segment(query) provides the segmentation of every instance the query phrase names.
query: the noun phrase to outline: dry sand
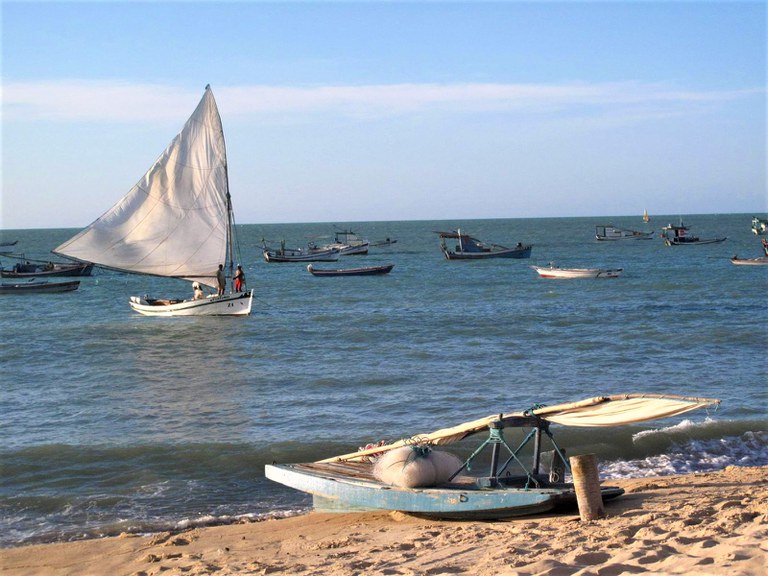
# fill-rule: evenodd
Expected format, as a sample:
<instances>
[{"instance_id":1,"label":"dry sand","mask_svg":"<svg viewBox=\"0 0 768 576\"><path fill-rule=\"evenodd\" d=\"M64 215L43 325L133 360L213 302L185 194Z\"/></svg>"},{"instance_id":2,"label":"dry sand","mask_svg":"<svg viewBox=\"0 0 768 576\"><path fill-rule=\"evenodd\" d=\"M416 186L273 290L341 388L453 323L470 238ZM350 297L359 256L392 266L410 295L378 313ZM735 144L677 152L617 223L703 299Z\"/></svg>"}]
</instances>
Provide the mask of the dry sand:
<instances>
[{"instance_id":1,"label":"dry sand","mask_svg":"<svg viewBox=\"0 0 768 576\"><path fill-rule=\"evenodd\" d=\"M593 522L580 522L577 512L493 522L453 522L418 519L399 513L333 514L313 513L298 517L143 536L126 536L68 543L30 546L0 550L0 571L3 576L39 575L227 575L232 574L341 575L570 575L669 574L766 575L768 563L768 467L728 468L722 472L609 482L624 487L627 493L606 506L607 517Z\"/></svg>"}]
</instances>

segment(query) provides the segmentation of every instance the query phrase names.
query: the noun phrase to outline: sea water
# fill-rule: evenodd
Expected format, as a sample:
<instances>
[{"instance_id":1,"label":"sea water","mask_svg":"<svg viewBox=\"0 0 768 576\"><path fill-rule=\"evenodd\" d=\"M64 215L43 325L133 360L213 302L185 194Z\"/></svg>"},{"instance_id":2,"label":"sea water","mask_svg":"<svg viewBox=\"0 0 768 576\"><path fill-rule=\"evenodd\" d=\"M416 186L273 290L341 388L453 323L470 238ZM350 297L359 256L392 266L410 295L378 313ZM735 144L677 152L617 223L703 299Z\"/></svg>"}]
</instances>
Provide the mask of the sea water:
<instances>
[{"instance_id":1,"label":"sea water","mask_svg":"<svg viewBox=\"0 0 768 576\"><path fill-rule=\"evenodd\" d=\"M717 410L700 410L681 417L606 430L552 427L560 444L571 454L596 452L603 478L673 474L768 463L766 338L768 267L733 266L728 258L761 256L760 240L750 230L751 214L683 216L701 238L728 237L722 244L669 248L657 237L662 225L679 222L679 215L655 217L646 226L639 217L337 223L372 240L397 239L394 244L316 267L351 267L393 263L394 270L386 276L321 278L310 275L303 264L266 264L261 257L262 238L296 247L334 234L334 223L237 226L243 267L255 296L252 316L237 318L146 318L129 310L130 295L191 296L191 283L98 270L70 294L0 296L1 353L0 419L0 545L66 540L132 531L140 532L304 512L312 505L309 496L264 479L264 464L315 460L355 450L369 442L398 439L496 413L611 394L648 393L720 398ZM445 261L435 231L460 229L483 240L511 246L519 242L534 244L531 260ZM20 240L16 248L30 257L52 258L48 252L77 230L3 230L1 241ZM624 273L617 279L557 280L539 278L529 265L552 262L564 267L623 267ZM656 230L652 240L596 242L593 226L609 223L638 230ZM480 435L456 451L465 455L484 439ZM0 256L3 267L14 262Z\"/></svg>"}]
</instances>

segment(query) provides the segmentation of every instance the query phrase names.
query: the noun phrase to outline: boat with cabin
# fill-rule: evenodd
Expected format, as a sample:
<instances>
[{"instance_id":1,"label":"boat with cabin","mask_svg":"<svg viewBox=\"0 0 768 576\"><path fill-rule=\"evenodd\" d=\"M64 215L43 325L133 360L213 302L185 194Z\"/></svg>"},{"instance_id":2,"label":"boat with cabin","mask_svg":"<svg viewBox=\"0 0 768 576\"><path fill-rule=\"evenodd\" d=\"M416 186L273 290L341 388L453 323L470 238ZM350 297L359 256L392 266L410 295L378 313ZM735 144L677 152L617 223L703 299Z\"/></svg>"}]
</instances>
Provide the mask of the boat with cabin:
<instances>
[{"instance_id":1,"label":"boat with cabin","mask_svg":"<svg viewBox=\"0 0 768 576\"><path fill-rule=\"evenodd\" d=\"M82 262L91 262L103 267L127 273L157 276L196 283L216 289L220 283L218 276L233 278L235 257L239 253L228 179L227 155L221 118L210 86L206 86L203 97L179 133L133 188L113 207L82 231L56 248L54 253ZM161 316L249 315L254 291L221 292L197 298L156 298L148 296L131 296L129 306L142 315Z\"/></svg>"},{"instance_id":2,"label":"boat with cabin","mask_svg":"<svg viewBox=\"0 0 768 576\"><path fill-rule=\"evenodd\" d=\"M370 242L351 230L345 229L335 230L334 237L334 241L330 243L324 244L319 246L310 242L310 247L314 249L324 250L335 249L339 250L341 255L366 255L369 250Z\"/></svg>"},{"instance_id":3,"label":"boat with cabin","mask_svg":"<svg viewBox=\"0 0 768 576\"><path fill-rule=\"evenodd\" d=\"M650 240L653 236L654 231L645 232L637 231L618 227L611 224L604 225L595 225L595 238L599 241L637 240L646 239Z\"/></svg>"},{"instance_id":4,"label":"boat with cabin","mask_svg":"<svg viewBox=\"0 0 768 576\"><path fill-rule=\"evenodd\" d=\"M667 246L687 246L720 243L725 241L727 237L707 239L703 239L689 234L689 227L684 224L681 218L679 225L669 224L662 228L661 236Z\"/></svg>"},{"instance_id":5,"label":"boat with cabin","mask_svg":"<svg viewBox=\"0 0 768 576\"><path fill-rule=\"evenodd\" d=\"M331 277L329 276L367 276L388 274L394 268L394 264L390 264L375 266L341 269L315 269L312 264L308 264L307 269L313 276Z\"/></svg>"},{"instance_id":6,"label":"boat with cabin","mask_svg":"<svg viewBox=\"0 0 768 576\"><path fill-rule=\"evenodd\" d=\"M4 268L0 269L0 277L5 278L26 278L49 277L82 277L91 275L94 265L91 263L67 262L58 262L29 259L25 258L23 254L12 256L19 261L8 269Z\"/></svg>"},{"instance_id":7,"label":"boat with cabin","mask_svg":"<svg viewBox=\"0 0 768 576\"><path fill-rule=\"evenodd\" d=\"M575 504L575 485L567 481L571 471L565 452L577 449L555 441L552 425L579 427L613 427L680 415L693 410L718 406L720 400L662 395L627 394L595 397L578 402L548 406L537 405L527 410L496 414L426 434L417 434L391 443L375 442L357 451L308 463L292 464L274 463L265 467L265 476L271 480L312 495L314 510L339 512L398 511L422 517L455 520L489 520L549 512L559 506ZM618 487L600 486L603 500L620 496L624 491ZM525 437L514 449L504 436L512 431ZM466 459L445 451L444 447L452 444L470 454ZM467 447L464 441L484 435L482 442Z\"/></svg>"},{"instance_id":8,"label":"boat with cabin","mask_svg":"<svg viewBox=\"0 0 768 576\"><path fill-rule=\"evenodd\" d=\"M543 278L566 279L597 278L616 278L623 272L623 268L564 268L558 267L551 261L548 266L530 266Z\"/></svg>"},{"instance_id":9,"label":"boat with cabin","mask_svg":"<svg viewBox=\"0 0 768 576\"><path fill-rule=\"evenodd\" d=\"M300 248L286 248L284 240L281 240L279 248L272 249L267 245L266 240L262 240L263 244L263 256L266 262L271 263L304 262L333 262L338 260L341 254L340 248L335 247L320 249L315 247L315 245L310 243L306 249Z\"/></svg>"},{"instance_id":10,"label":"boat with cabin","mask_svg":"<svg viewBox=\"0 0 768 576\"><path fill-rule=\"evenodd\" d=\"M518 243L511 248L497 244L486 243L458 230L447 232L439 231L440 247L446 259L451 260L475 260L493 258L507 258L522 259L530 257L533 245ZM448 245L448 240L456 242L452 250Z\"/></svg>"}]
</instances>

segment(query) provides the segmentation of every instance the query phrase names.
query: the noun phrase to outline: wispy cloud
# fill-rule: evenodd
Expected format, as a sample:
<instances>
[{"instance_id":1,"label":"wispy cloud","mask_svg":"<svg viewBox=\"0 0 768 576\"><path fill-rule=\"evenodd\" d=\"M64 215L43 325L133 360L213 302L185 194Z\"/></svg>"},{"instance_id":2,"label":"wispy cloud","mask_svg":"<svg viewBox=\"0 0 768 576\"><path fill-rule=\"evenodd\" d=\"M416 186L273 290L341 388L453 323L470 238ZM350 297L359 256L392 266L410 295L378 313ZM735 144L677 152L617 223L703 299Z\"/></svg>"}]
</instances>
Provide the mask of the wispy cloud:
<instances>
[{"instance_id":1,"label":"wispy cloud","mask_svg":"<svg viewBox=\"0 0 768 576\"><path fill-rule=\"evenodd\" d=\"M694 91L665 85L629 81L606 83L524 84L479 83L293 87L279 86L213 86L221 109L227 116L294 115L333 114L358 118L372 118L433 112L466 113L501 112L533 114L560 112L598 113L605 111L629 113L640 106L670 113L698 105L711 105L766 93L763 88L728 91ZM202 92L172 86L115 82L61 81L57 82L5 82L1 90L4 121L24 120L122 122L152 122L160 120L178 120L180 110L188 110Z\"/></svg>"}]
</instances>

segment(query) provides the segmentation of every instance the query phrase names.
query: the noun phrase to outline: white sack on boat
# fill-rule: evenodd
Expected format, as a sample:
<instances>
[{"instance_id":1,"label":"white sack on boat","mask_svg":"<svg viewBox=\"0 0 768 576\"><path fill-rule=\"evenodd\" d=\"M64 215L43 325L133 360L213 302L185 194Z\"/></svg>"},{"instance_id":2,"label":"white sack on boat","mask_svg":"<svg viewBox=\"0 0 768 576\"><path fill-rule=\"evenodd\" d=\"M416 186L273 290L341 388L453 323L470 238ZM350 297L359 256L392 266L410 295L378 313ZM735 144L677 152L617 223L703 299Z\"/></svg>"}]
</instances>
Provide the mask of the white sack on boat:
<instances>
[{"instance_id":1,"label":"white sack on boat","mask_svg":"<svg viewBox=\"0 0 768 576\"><path fill-rule=\"evenodd\" d=\"M410 488L434 486L445 482L462 466L463 462L453 455L445 452L436 452L424 447L406 446L389 451L385 454L375 463L373 473L374 477L383 483L389 485Z\"/></svg>"}]
</instances>

